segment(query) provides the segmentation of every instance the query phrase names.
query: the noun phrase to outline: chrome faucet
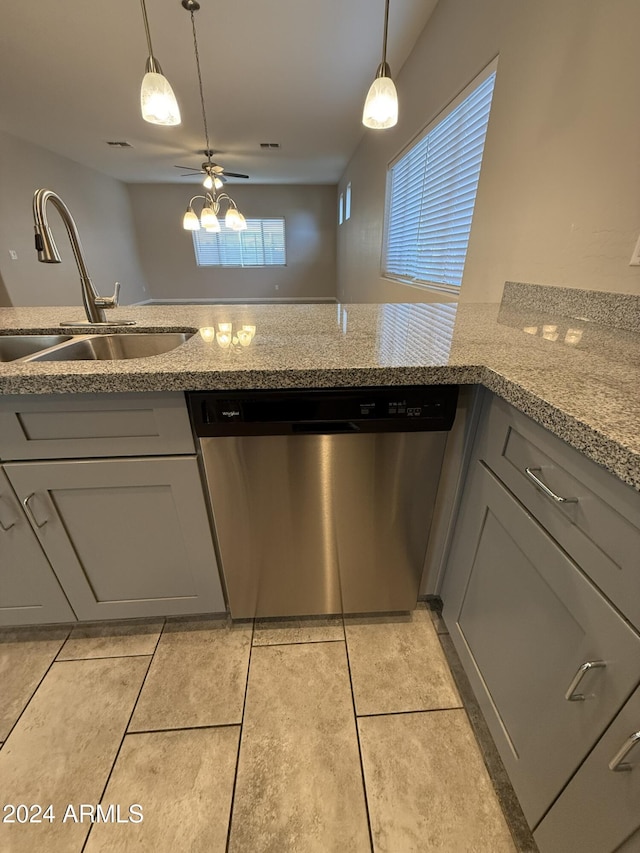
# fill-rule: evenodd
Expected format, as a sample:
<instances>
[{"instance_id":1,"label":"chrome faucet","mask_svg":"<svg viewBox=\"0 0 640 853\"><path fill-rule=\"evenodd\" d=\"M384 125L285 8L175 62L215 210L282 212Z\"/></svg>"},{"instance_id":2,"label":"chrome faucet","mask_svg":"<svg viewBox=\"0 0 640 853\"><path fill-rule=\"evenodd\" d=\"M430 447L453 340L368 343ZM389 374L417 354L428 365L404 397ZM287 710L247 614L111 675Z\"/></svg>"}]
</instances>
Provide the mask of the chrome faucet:
<instances>
[{"instance_id":1,"label":"chrome faucet","mask_svg":"<svg viewBox=\"0 0 640 853\"><path fill-rule=\"evenodd\" d=\"M35 245L39 261L45 263L61 263L61 258L48 223L46 211L47 203L50 201L58 211L65 225L81 279L82 295L87 321L64 322L60 325L133 325L135 321L119 320L111 323L105 318L104 309L117 308L120 286L116 281L113 297L101 297L95 290L87 269L76 224L67 206L55 192L47 189L37 189L33 199L33 209L35 236Z\"/></svg>"}]
</instances>

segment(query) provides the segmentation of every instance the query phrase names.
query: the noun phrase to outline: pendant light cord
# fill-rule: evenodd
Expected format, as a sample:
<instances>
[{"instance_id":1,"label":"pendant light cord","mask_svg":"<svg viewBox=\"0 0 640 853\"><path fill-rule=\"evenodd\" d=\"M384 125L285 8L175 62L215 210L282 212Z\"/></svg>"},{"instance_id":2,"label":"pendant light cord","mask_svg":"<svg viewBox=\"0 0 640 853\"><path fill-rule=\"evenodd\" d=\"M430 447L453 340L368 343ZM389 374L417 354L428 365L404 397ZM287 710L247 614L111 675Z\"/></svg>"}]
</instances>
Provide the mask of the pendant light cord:
<instances>
[{"instance_id":1,"label":"pendant light cord","mask_svg":"<svg viewBox=\"0 0 640 853\"><path fill-rule=\"evenodd\" d=\"M153 58L153 53L150 32L147 15L146 9L145 0L141 0L142 13L148 47L149 56Z\"/></svg>"},{"instance_id":2,"label":"pendant light cord","mask_svg":"<svg viewBox=\"0 0 640 853\"><path fill-rule=\"evenodd\" d=\"M382 62L383 67L386 63L387 37L388 27L389 5L389 0L386 0L385 5L385 13L384 26L383 39Z\"/></svg>"},{"instance_id":3,"label":"pendant light cord","mask_svg":"<svg viewBox=\"0 0 640 853\"><path fill-rule=\"evenodd\" d=\"M206 146L206 154L209 165L211 163L211 147L209 139L208 127L207 123L201 71L197 39L194 13L194 9L191 7L190 12L192 27L194 46L199 86L203 122L205 134Z\"/></svg>"}]
</instances>

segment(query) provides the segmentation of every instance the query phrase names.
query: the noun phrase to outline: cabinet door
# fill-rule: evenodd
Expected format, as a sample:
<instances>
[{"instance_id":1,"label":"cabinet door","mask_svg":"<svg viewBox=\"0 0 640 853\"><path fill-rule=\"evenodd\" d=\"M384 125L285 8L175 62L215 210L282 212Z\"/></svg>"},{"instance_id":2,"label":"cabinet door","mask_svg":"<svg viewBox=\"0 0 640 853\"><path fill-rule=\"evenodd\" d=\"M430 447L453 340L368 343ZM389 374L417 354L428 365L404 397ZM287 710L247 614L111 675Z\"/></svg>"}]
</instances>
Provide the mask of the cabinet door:
<instances>
[{"instance_id":1,"label":"cabinet door","mask_svg":"<svg viewBox=\"0 0 640 853\"><path fill-rule=\"evenodd\" d=\"M456 531L448 569L450 576L444 594L444 615L528 821L533 828L640 680L640 638L533 518L480 462L475 463ZM571 699L566 698L569 686L585 663L599 664L586 670Z\"/></svg>"},{"instance_id":2,"label":"cabinet door","mask_svg":"<svg viewBox=\"0 0 640 853\"><path fill-rule=\"evenodd\" d=\"M541 853L563 853L574 850L584 853L612 853L619 850L640 851L640 744L629 740L635 735L640 738L640 690L636 690L535 832L534 836ZM629 747L631 742L635 744L618 762L628 768L621 770L611 770L610 765L623 748Z\"/></svg>"},{"instance_id":3,"label":"cabinet door","mask_svg":"<svg viewBox=\"0 0 640 853\"><path fill-rule=\"evenodd\" d=\"M18 463L6 464L6 472L21 500L25 502L34 529L79 619L95 619L221 611L225 609L196 457L163 457L157 458Z\"/></svg>"},{"instance_id":4,"label":"cabinet door","mask_svg":"<svg viewBox=\"0 0 640 853\"><path fill-rule=\"evenodd\" d=\"M75 621L75 616L20 506L2 469L0 467L0 625L20 625Z\"/></svg>"}]
</instances>

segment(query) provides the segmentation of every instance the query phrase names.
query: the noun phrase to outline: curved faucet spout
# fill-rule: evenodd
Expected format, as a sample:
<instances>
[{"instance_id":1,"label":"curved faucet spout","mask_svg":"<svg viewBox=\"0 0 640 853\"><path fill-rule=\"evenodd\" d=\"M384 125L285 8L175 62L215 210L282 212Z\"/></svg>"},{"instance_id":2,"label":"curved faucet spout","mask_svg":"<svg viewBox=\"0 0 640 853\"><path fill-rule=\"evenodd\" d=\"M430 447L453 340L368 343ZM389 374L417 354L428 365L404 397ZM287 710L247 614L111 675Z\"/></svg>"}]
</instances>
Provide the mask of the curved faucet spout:
<instances>
[{"instance_id":1,"label":"curved faucet spout","mask_svg":"<svg viewBox=\"0 0 640 853\"><path fill-rule=\"evenodd\" d=\"M47 220L47 203L51 202L60 215L68 234L81 281L83 303L88 321L95 324L107 322L103 309L117 307L117 289L114 298L100 297L94 287L88 272L77 228L71 213L59 195L49 189L39 189L34 193L33 204L35 243L39 261L45 263L61 263L61 258Z\"/></svg>"}]
</instances>

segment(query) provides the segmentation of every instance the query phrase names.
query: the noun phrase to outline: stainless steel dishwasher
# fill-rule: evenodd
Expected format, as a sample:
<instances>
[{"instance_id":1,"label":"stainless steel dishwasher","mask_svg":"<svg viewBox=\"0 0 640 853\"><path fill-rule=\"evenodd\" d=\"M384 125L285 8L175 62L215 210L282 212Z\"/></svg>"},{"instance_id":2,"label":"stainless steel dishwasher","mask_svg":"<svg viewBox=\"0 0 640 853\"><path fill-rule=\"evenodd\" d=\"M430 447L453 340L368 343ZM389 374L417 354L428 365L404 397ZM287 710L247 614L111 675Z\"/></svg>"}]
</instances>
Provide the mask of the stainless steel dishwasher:
<instances>
[{"instance_id":1,"label":"stainless steel dishwasher","mask_svg":"<svg viewBox=\"0 0 640 853\"><path fill-rule=\"evenodd\" d=\"M231 615L236 618L411 610L416 604L447 433L454 420L458 391L457 386L412 386L362 389L220 392L195 392L188 394L192 423L199 439L219 554Z\"/></svg>"}]
</instances>

